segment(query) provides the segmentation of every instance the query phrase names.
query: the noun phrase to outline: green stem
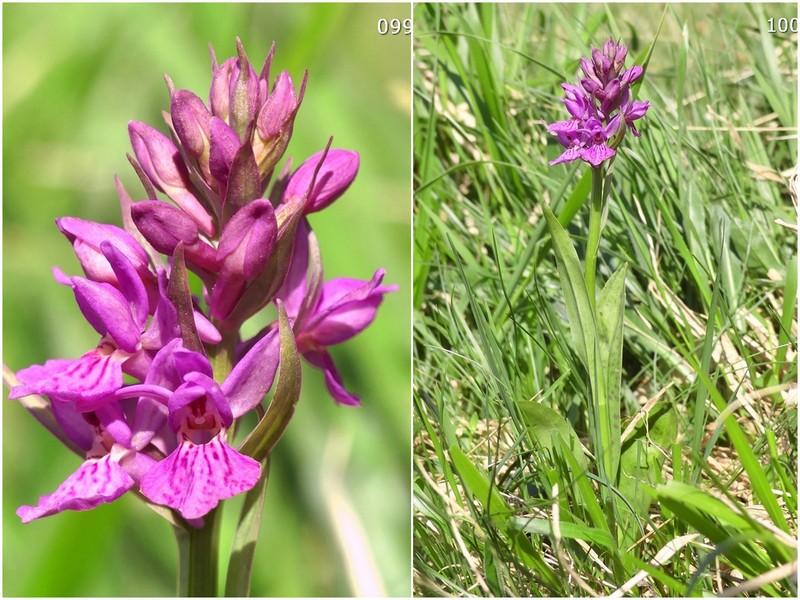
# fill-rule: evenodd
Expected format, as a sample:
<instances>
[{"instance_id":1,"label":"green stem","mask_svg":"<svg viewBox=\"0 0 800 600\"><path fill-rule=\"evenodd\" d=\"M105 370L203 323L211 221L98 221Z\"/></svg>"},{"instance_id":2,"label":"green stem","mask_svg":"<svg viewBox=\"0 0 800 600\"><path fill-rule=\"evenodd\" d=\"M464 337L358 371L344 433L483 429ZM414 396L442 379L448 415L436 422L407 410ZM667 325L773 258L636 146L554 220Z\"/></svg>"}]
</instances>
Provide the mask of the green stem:
<instances>
[{"instance_id":1,"label":"green stem","mask_svg":"<svg viewBox=\"0 0 800 600\"><path fill-rule=\"evenodd\" d=\"M204 516L204 527L196 528L187 524L186 528L176 527L175 531L179 550L179 562L178 595L182 597L217 597L217 582L219 551L219 509L215 509Z\"/></svg>"},{"instance_id":2,"label":"green stem","mask_svg":"<svg viewBox=\"0 0 800 600\"><path fill-rule=\"evenodd\" d=\"M596 303L595 285L597 256L599 247L601 228L601 220L603 209L603 195L604 167L592 168L591 207L585 266L585 277L590 303L593 311Z\"/></svg>"}]
</instances>

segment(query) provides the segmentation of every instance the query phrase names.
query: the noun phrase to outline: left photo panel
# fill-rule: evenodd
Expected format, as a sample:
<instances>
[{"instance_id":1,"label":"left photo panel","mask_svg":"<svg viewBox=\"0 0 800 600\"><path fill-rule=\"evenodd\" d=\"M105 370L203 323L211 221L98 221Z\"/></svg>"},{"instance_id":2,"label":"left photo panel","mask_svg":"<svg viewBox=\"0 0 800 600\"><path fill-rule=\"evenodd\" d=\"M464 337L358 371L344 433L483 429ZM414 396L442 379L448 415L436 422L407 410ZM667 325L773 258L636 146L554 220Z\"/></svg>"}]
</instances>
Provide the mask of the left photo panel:
<instances>
[{"instance_id":1,"label":"left photo panel","mask_svg":"<svg viewBox=\"0 0 800 600\"><path fill-rule=\"evenodd\" d=\"M390 4L6 4L3 9L3 596L411 596L410 388L411 384L411 6Z\"/></svg>"}]
</instances>

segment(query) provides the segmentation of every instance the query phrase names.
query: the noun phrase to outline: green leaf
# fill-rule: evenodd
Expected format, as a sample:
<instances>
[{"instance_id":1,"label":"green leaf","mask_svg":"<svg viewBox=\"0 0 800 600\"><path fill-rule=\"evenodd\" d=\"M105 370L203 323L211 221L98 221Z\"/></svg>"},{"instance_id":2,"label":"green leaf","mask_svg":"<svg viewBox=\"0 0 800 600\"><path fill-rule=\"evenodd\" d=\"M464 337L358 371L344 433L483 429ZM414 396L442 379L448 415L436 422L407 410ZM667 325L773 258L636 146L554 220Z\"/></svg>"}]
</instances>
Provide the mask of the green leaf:
<instances>
[{"instance_id":1,"label":"green leaf","mask_svg":"<svg viewBox=\"0 0 800 600\"><path fill-rule=\"evenodd\" d=\"M607 281L597 300L597 329L599 345L599 361L605 384L604 388L605 394L600 399L599 415L601 419L601 427L607 431L608 446L606 450L610 455L612 464L615 468L620 459L621 432L620 419L620 396L623 344L623 329L625 298L625 278L627 271L627 264L623 264ZM616 468L610 474L612 482L617 479Z\"/></svg>"},{"instance_id":2,"label":"green leaf","mask_svg":"<svg viewBox=\"0 0 800 600\"><path fill-rule=\"evenodd\" d=\"M293 414L300 395L301 383L301 365L292 329L283 304L278 302L281 352L280 367L276 391L266 412L259 422L240 447L241 452L259 461L268 455L280 439Z\"/></svg>"},{"instance_id":3,"label":"green leaf","mask_svg":"<svg viewBox=\"0 0 800 600\"><path fill-rule=\"evenodd\" d=\"M651 495L648 490L663 481L662 470L666 457L678 435L678 418L674 407L667 403L661 403L652 409L648 415L633 431L623 444L620 465L619 489L635 508L639 516L645 517L651 502Z\"/></svg>"},{"instance_id":4,"label":"green leaf","mask_svg":"<svg viewBox=\"0 0 800 600\"><path fill-rule=\"evenodd\" d=\"M269 456L262 463L262 476L257 485L246 493L239 520L232 545L225 590L225 597L247 597L250 593L250 583L255 550L258 539L269 473Z\"/></svg>"},{"instance_id":5,"label":"green leaf","mask_svg":"<svg viewBox=\"0 0 800 600\"><path fill-rule=\"evenodd\" d=\"M578 437L571 425L561 414L550 408L536 401L518 401L517 403L529 436L532 442L551 452L562 449L559 438L570 451L582 473L588 470L588 465ZM577 478L581 473L573 473Z\"/></svg>"},{"instance_id":6,"label":"green leaf","mask_svg":"<svg viewBox=\"0 0 800 600\"><path fill-rule=\"evenodd\" d=\"M559 276L562 285L569 322L577 352L590 374L593 369L595 358L596 328L582 269L575 249L568 235L548 206L543 204L543 209L550 231L554 250L556 254Z\"/></svg>"},{"instance_id":7,"label":"green leaf","mask_svg":"<svg viewBox=\"0 0 800 600\"><path fill-rule=\"evenodd\" d=\"M460 477L467 491L478 500L497 525L504 525L507 517L512 511L496 486L492 484L488 477L479 470L458 446L450 446L448 451L454 466Z\"/></svg>"},{"instance_id":8,"label":"green leaf","mask_svg":"<svg viewBox=\"0 0 800 600\"><path fill-rule=\"evenodd\" d=\"M616 545L612 535L608 531L592 528L581 524L562 521L559 524L561 536L566 539L578 539L603 546L607 548L614 549ZM511 521L512 526L517 528L526 533L538 535L552 535L552 524L551 520L516 516Z\"/></svg>"}]
</instances>

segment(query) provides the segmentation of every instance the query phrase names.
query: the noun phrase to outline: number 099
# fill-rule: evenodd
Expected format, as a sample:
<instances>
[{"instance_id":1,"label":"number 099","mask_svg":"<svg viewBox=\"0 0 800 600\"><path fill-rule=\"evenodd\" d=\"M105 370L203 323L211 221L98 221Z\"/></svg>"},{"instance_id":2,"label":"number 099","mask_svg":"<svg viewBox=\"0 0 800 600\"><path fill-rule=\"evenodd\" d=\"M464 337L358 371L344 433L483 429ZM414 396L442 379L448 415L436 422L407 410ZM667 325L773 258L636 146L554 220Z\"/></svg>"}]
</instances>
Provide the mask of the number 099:
<instances>
[{"instance_id":1,"label":"number 099","mask_svg":"<svg viewBox=\"0 0 800 600\"><path fill-rule=\"evenodd\" d=\"M383 36L388 34L395 35L402 33L405 35L410 35L412 30L412 20L408 18L401 20L396 18L390 19L382 19L377 20L377 30L378 34Z\"/></svg>"}]
</instances>

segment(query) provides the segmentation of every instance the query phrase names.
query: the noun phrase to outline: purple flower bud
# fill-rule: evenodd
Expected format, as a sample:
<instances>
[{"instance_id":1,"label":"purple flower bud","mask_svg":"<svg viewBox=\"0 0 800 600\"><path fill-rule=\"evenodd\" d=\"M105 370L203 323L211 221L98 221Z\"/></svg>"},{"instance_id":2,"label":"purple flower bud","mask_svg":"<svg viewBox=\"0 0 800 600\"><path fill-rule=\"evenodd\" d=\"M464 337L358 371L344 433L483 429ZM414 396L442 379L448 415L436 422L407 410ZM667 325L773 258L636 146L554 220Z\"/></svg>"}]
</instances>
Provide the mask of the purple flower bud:
<instances>
[{"instance_id":1,"label":"purple flower bud","mask_svg":"<svg viewBox=\"0 0 800 600\"><path fill-rule=\"evenodd\" d=\"M229 122L241 141L245 142L245 133L249 124L253 119L258 108L259 94L259 82L258 77L248 60L240 40L237 37L236 41L238 57L238 61L232 74L233 82L230 88L230 98L229 105L230 109Z\"/></svg>"},{"instance_id":2,"label":"purple flower bud","mask_svg":"<svg viewBox=\"0 0 800 600\"><path fill-rule=\"evenodd\" d=\"M604 90L596 92L597 97L601 100L600 109L600 113L605 117L609 116L612 112L618 108L621 102L621 91L620 82L618 79L614 79L606 85Z\"/></svg>"},{"instance_id":3,"label":"purple flower bud","mask_svg":"<svg viewBox=\"0 0 800 600\"><path fill-rule=\"evenodd\" d=\"M131 121L129 125L130 138L135 155L142 168L155 187L166 194L195 221L202 231L211 237L215 234L215 227L213 218L189 190L189 177L178 150L171 140L157 130L143 123Z\"/></svg>"},{"instance_id":4,"label":"purple flower bud","mask_svg":"<svg viewBox=\"0 0 800 600\"><path fill-rule=\"evenodd\" d=\"M637 81L641 77L643 73L642 67L638 66L634 66L624 72L622 76L621 81L624 85L630 85Z\"/></svg>"},{"instance_id":5,"label":"purple flower bud","mask_svg":"<svg viewBox=\"0 0 800 600\"><path fill-rule=\"evenodd\" d=\"M171 117L172 123L179 140L190 156L197 159L199 163L207 166L209 158L209 148L211 133L211 115L202 100L195 94L187 90L178 90L172 95L171 104Z\"/></svg>"},{"instance_id":6,"label":"purple flower bud","mask_svg":"<svg viewBox=\"0 0 800 600\"><path fill-rule=\"evenodd\" d=\"M590 100L582 89L576 86L565 83L562 86L566 93L567 97L564 102L571 115L576 119L584 119L592 116L592 106Z\"/></svg>"},{"instance_id":7,"label":"purple flower bud","mask_svg":"<svg viewBox=\"0 0 800 600\"><path fill-rule=\"evenodd\" d=\"M277 236L277 223L272 206L268 200L261 199L250 202L233 216L223 231L217 251L217 257L221 264L221 269L234 269L246 279L251 279L260 273L270 256Z\"/></svg>"},{"instance_id":8,"label":"purple flower bud","mask_svg":"<svg viewBox=\"0 0 800 600\"><path fill-rule=\"evenodd\" d=\"M308 73L304 76L299 94L296 95L294 85L288 72L284 71L277 78L271 94L267 98L260 110L257 117L256 135L253 141L254 153L262 176L271 171L283 155L291 137L295 118L303 99Z\"/></svg>"},{"instance_id":9,"label":"purple flower bud","mask_svg":"<svg viewBox=\"0 0 800 600\"><path fill-rule=\"evenodd\" d=\"M240 147L241 143L235 131L219 118L212 116L211 123L210 154L210 172L221 186L226 186L231 167L236 154Z\"/></svg>"},{"instance_id":10,"label":"purple flower bud","mask_svg":"<svg viewBox=\"0 0 800 600\"><path fill-rule=\"evenodd\" d=\"M230 58L217 68L214 60L213 71L209 99L212 115L218 117L224 121L228 120L230 97L230 90L234 67L236 67L237 58Z\"/></svg>"},{"instance_id":11,"label":"purple flower bud","mask_svg":"<svg viewBox=\"0 0 800 600\"><path fill-rule=\"evenodd\" d=\"M212 315L216 318L222 320L226 319L241 298L247 281L256 278L265 268L275 246L278 228L274 212L270 202L262 199L251 202L237 212L226 226L221 237L217 255L221 265L220 275L211 292L210 307Z\"/></svg>"},{"instance_id":12,"label":"purple flower bud","mask_svg":"<svg viewBox=\"0 0 800 600\"><path fill-rule=\"evenodd\" d=\"M356 152L340 149L330 149L326 156L324 151L318 152L304 162L292 175L287 184L283 194L283 202L308 195L308 200L305 211L306 214L320 211L332 203L344 193L357 175L359 164L359 156ZM320 161L324 154L324 160L320 167ZM313 189L310 188L313 181Z\"/></svg>"},{"instance_id":13,"label":"purple flower bud","mask_svg":"<svg viewBox=\"0 0 800 600\"><path fill-rule=\"evenodd\" d=\"M164 254L172 255L179 242L183 242L187 259L198 266L212 272L217 270L216 251L200 238L197 225L182 211L160 201L140 201L132 205L131 214L134 222L142 234L155 249Z\"/></svg>"},{"instance_id":14,"label":"purple flower bud","mask_svg":"<svg viewBox=\"0 0 800 600\"><path fill-rule=\"evenodd\" d=\"M278 136L289 120L293 118L298 103L293 82L290 75L287 71L283 71L278 76L272 91L265 102L258 117L258 134L263 139L270 139Z\"/></svg>"}]
</instances>

